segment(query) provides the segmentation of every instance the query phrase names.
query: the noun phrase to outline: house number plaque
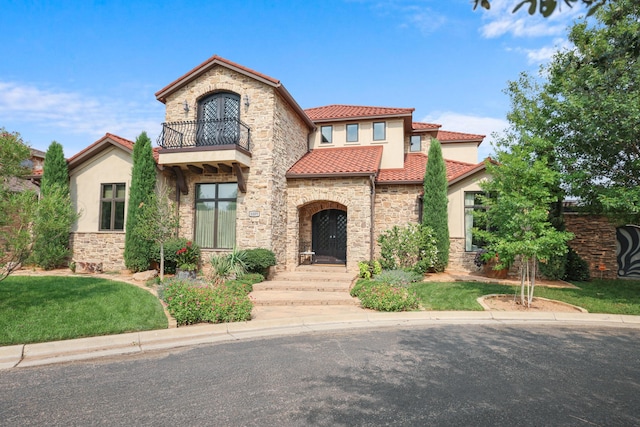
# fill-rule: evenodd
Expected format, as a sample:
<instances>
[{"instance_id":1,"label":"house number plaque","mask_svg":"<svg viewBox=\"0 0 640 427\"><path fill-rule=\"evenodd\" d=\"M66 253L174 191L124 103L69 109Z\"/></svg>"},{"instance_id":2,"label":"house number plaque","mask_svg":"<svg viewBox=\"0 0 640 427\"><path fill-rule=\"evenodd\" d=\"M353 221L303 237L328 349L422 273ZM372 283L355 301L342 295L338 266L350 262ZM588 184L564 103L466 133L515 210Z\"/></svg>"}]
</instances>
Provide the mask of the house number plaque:
<instances>
[{"instance_id":1,"label":"house number plaque","mask_svg":"<svg viewBox=\"0 0 640 427\"><path fill-rule=\"evenodd\" d=\"M260 216L260 212L258 211L249 211L249 217L258 217Z\"/></svg>"}]
</instances>

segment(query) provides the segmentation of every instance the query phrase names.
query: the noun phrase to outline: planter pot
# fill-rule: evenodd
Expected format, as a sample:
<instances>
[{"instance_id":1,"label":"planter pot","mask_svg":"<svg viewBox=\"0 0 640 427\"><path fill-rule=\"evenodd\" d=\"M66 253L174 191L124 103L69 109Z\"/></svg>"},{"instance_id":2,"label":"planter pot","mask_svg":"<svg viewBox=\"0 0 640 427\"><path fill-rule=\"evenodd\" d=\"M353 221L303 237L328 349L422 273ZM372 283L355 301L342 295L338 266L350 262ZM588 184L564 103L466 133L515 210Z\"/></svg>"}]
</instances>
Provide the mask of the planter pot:
<instances>
[{"instance_id":1,"label":"planter pot","mask_svg":"<svg viewBox=\"0 0 640 427\"><path fill-rule=\"evenodd\" d=\"M508 273L509 269L507 268L496 270L494 268L498 261L493 259L486 263L483 267L483 274L490 278L503 279L507 278Z\"/></svg>"},{"instance_id":2,"label":"planter pot","mask_svg":"<svg viewBox=\"0 0 640 427\"><path fill-rule=\"evenodd\" d=\"M183 270L177 269L176 272L176 276L174 276L178 279L182 279L195 280L197 276L196 271L192 270Z\"/></svg>"}]
</instances>

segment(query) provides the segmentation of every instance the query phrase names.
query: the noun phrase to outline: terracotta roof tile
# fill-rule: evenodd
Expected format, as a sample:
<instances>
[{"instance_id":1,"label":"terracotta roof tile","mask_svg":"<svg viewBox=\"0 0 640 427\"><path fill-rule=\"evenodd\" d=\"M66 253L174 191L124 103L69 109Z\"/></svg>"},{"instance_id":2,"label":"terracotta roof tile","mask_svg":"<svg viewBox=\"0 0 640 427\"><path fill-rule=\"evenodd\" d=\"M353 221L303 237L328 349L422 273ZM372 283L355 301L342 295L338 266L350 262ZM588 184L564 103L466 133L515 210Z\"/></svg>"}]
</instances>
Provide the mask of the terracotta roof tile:
<instances>
[{"instance_id":1,"label":"terracotta roof tile","mask_svg":"<svg viewBox=\"0 0 640 427\"><path fill-rule=\"evenodd\" d=\"M419 183L423 181L427 160L427 156L421 153L413 153L409 154L405 154L405 161L404 168L400 169L381 169L377 178L377 182L382 183ZM478 165L463 162L448 160L445 159L447 174L447 180L450 181L476 168Z\"/></svg>"},{"instance_id":2,"label":"terracotta roof tile","mask_svg":"<svg viewBox=\"0 0 640 427\"><path fill-rule=\"evenodd\" d=\"M343 105L333 105L306 109L303 111L314 121L319 121L343 119L354 119L371 117L394 116L410 116L414 110L413 108L399 108L383 107L365 106Z\"/></svg>"},{"instance_id":3,"label":"terracotta roof tile","mask_svg":"<svg viewBox=\"0 0 640 427\"><path fill-rule=\"evenodd\" d=\"M287 177L292 178L299 178L315 176L348 175L361 175L374 174L378 171L383 151L383 146L368 146L364 147L348 147L317 149L310 151L291 167L287 173Z\"/></svg>"},{"instance_id":4,"label":"terracotta roof tile","mask_svg":"<svg viewBox=\"0 0 640 427\"><path fill-rule=\"evenodd\" d=\"M75 167L78 162L82 162L86 160L86 158L90 157L103 150L109 144L117 144L128 150L133 151L134 142L110 133L106 133L103 137L93 143L70 158L67 161L70 167ZM154 150L154 157L157 163L158 156Z\"/></svg>"},{"instance_id":5,"label":"terracotta roof tile","mask_svg":"<svg viewBox=\"0 0 640 427\"><path fill-rule=\"evenodd\" d=\"M442 130L438 130L437 139L441 142L467 141L472 141L483 140L485 137L485 135L471 134L458 132L454 132Z\"/></svg>"},{"instance_id":6,"label":"terracotta roof tile","mask_svg":"<svg viewBox=\"0 0 640 427\"><path fill-rule=\"evenodd\" d=\"M412 122L412 127L414 131L429 130L436 130L440 128L442 126L439 124L435 124L419 122Z\"/></svg>"}]
</instances>

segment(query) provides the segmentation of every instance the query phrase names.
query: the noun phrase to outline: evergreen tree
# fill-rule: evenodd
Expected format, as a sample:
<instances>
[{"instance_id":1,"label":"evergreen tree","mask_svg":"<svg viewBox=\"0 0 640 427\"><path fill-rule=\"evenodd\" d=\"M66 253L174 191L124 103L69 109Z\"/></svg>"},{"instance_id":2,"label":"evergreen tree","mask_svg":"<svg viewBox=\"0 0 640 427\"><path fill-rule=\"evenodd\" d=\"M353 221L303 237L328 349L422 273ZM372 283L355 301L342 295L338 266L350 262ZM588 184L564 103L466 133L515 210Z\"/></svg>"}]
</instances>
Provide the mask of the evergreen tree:
<instances>
[{"instance_id":1,"label":"evergreen tree","mask_svg":"<svg viewBox=\"0 0 640 427\"><path fill-rule=\"evenodd\" d=\"M447 191L448 184L446 176L446 166L442 154L441 144L436 139L432 139L429 150L424 180L423 213L422 222L423 226L427 226L432 229L438 251L437 258L434 269L439 272L444 271L448 264L450 243L449 239L448 218L448 212L447 208L448 204Z\"/></svg>"},{"instance_id":2,"label":"evergreen tree","mask_svg":"<svg viewBox=\"0 0 640 427\"><path fill-rule=\"evenodd\" d=\"M148 268L153 241L141 235L138 225L140 211L139 207L151 203L154 196L156 183L156 169L151 142L146 133L142 132L136 140L133 150L133 159L132 178L127 211L125 245L124 256L125 266L132 271L143 271Z\"/></svg>"},{"instance_id":3,"label":"evergreen tree","mask_svg":"<svg viewBox=\"0 0 640 427\"><path fill-rule=\"evenodd\" d=\"M41 183L41 193L44 197L50 189L56 184L57 184L68 193L69 191L68 165L64 156L62 145L55 141L50 144L45 156L43 173Z\"/></svg>"},{"instance_id":4,"label":"evergreen tree","mask_svg":"<svg viewBox=\"0 0 640 427\"><path fill-rule=\"evenodd\" d=\"M75 212L70 199L68 175L68 166L64 157L63 148L59 143L53 141L46 152L41 187L41 198L38 205L33 226L33 234L34 240L31 261L42 268L51 269L64 265L70 255L69 244L69 235L71 226L78 216Z\"/></svg>"}]
</instances>

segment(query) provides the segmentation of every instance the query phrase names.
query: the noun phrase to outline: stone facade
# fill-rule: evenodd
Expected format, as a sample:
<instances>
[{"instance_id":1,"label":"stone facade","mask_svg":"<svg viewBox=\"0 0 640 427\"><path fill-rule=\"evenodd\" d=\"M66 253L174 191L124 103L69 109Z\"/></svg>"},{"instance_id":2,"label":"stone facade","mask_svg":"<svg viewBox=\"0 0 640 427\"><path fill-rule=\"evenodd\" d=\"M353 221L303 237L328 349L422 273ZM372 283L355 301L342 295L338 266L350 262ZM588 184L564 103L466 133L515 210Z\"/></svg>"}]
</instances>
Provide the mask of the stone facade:
<instances>
[{"instance_id":1,"label":"stone facade","mask_svg":"<svg viewBox=\"0 0 640 427\"><path fill-rule=\"evenodd\" d=\"M70 234L70 248L73 254L73 260L77 262L100 263L105 271L120 271L125 269L123 256L125 243L125 233L121 232L117 233L100 232L90 233L83 233L77 232Z\"/></svg>"},{"instance_id":2,"label":"stone facade","mask_svg":"<svg viewBox=\"0 0 640 427\"><path fill-rule=\"evenodd\" d=\"M358 270L357 262L371 259L371 234L372 230L371 215L371 185L368 177L343 177L345 178L293 179L288 180L288 209L286 270L293 270L298 265L299 259L300 236L308 236L309 230L310 217L319 210L336 208L347 211L347 270L354 272Z\"/></svg>"},{"instance_id":3,"label":"stone facade","mask_svg":"<svg viewBox=\"0 0 640 427\"><path fill-rule=\"evenodd\" d=\"M566 229L575 235L574 239L568 243L589 265L591 276L593 278L600 278L613 279L617 278L618 265L616 255L616 228L606 217L591 215L585 215L566 213L564 217Z\"/></svg>"}]
</instances>

